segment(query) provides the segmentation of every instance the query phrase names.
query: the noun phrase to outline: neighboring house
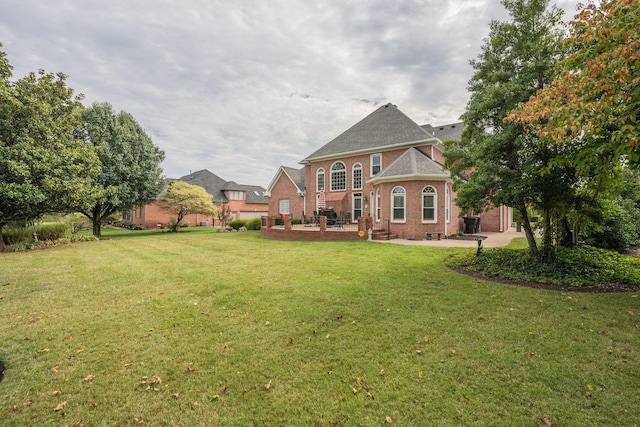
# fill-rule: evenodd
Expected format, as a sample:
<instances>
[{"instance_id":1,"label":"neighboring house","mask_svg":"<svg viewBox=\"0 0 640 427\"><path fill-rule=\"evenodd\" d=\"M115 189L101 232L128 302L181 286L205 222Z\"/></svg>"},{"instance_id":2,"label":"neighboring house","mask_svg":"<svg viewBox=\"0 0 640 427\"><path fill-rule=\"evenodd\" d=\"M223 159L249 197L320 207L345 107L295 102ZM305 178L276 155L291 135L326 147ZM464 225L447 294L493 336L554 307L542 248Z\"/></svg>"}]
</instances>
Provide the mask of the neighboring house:
<instances>
[{"instance_id":1,"label":"neighboring house","mask_svg":"<svg viewBox=\"0 0 640 427\"><path fill-rule=\"evenodd\" d=\"M323 191L327 206L349 215L354 222L362 215L373 217L375 228L389 229L401 238L424 238L426 232L443 233L448 236L465 230L465 226L455 202L451 174L444 166L443 141L460 138L463 126L462 122L442 126L418 125L392 104L382 106L300 162L304 167L300 169L281 167L266 190L269 196L269 215L289 214L293 217L311 217L318 208L318 201ZM511 223L511 210L503 206L479 214L481 231L505 231Z\"/></svg>"},{"instance_id":2,"label":"neighboring house","mask_svg":"<svg viewBox=\"0 0 640 427\"><path fill-rule=\"evenodd\" d=\"M178 180L203 187L212 197L212 202L229 206L233 219L245 219L258 218L268 213L268 199L265 189L259 186L238 184L233 181L226 181L206 169L204 169L179 178ZM135 224L141 224L148 228L156 228L159 224L166 225L171 221L171 215L159 208L158 203L154 202L137 208L123 218ZM194 214L186 216L183 222L192 226L199 225L214 225L214 218Z\"/></svg>"}]
</instances>

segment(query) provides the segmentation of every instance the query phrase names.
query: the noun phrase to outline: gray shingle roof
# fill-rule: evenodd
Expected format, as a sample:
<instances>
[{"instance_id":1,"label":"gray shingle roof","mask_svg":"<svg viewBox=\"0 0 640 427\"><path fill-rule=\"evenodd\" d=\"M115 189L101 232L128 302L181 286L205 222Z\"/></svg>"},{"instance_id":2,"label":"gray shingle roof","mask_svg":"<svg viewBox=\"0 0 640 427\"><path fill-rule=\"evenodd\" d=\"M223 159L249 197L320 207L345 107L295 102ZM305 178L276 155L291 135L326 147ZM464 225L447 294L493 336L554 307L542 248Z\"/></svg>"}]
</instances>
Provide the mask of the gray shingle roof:
<instances>
[{"instance_id":1,"label":"gray shingle roof","mask_svg":"<svg viewBox=\"0 0 640 427\"><path fill-rule=\"evenodd\" d=\"M387 181L414 179L445 179L450 177L449 171L439 164L417 149L413 147L410 148L398 158L374 177L367 182L373 183Z\"/></svg>"},{"instance_id":2,"label":"gray shingle roof","mask_svg":"<svg viewBox=\"0 0 640 427\"><path fill-rule=\"evenodd\" d=\"M268 197L264 195L266 190L259 186L246 185L238 184L233 181L226 181L206 169L204 169L184 176L178 179L193 185L197 185L203 187L212 197L214 201L229 202L224 192L225 190L242 191L246 191L246 203L263 203L268 204Z\"/></svg>"},{"instance_id":3,"label":"gray shingle roof","mask_svg":"<svg viewBox=\"0 0 640 427\"><path fill-rule=\"evenodd\" d=\"M403 113L394 104L387 104L380 107L334 139L300 162L304 164L314 160L352 153L390 149L407 143L434 140L433 136Z\"/></svg>"},{"instance_id":4,"label":"gray shingle roof","mask_svg":"<svg viewBox=\"0 0 640 427\"><path fill-rule=\"evenodd\" d=\"M464 126L464 122L458 122L439 126L433 126L429 124L420 126L429 133L437 138L441 141L452 140L461 140L461 136Z\"/></svg>"},{"instance_id":5,"label":"gray shingle roof","mask_svg":"<svg viewBox=\"0 0 640 427\"><path fill-rule=\"evenodd\" d=\"M305 188L305 175L304 177L305 167L299 169L295 168L287 167L282 166L283 169L291 179L293 183L297 186L298 190L302 192Z\"/></svg>"}]
</instances>

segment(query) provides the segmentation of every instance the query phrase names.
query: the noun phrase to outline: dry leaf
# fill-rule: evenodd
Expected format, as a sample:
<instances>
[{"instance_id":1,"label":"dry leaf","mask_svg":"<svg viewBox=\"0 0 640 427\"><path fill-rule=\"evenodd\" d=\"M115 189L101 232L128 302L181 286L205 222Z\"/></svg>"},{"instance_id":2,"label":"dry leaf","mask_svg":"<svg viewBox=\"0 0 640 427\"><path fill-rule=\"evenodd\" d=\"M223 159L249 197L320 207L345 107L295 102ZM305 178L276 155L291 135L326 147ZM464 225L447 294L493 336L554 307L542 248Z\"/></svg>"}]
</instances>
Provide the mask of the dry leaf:
<instances>
[{"instance_id":1,"label":"dry leaf","mask_svg":"<svg viewBox=\"0 0 640 427\"><path fill-rule=\"evenodd\" d=\"M264 387L265 390L269 390L271 386L271 382L272 382L270 379L269 383L265 384Z\"/></svg>"},{"instance_id":2,"label":"dry leaf","mask_svg":"<svg viewBox=\"0 0 640 427\"><path fill-rule=\"evenodd\" d=\"M54 396L56 396L61 395L61 391L59 390L54 390L52 394Z\"/></svg>"},{"instance_id":3,"label":"dry leaf","mask_svg":"<svg viewBox=\"0 0 640 427\"><path fill-rule=\"evenodd\" d=\"M33 404L34 403L33 399L29 399L24 402L23 401L23 406L29 406Z\"/></svg>"},{"instance_id":4,"label":"dry leaf","mask_svg":"<svg viewBox=\"0 0 640 427\"><path fill-rule=\"evenodd\" d=\"M174 398L178 398L179 397L179 393L174 393L170 395Z\"/></svg>"},{"instance_id":5,"label":"dry leaf","mask_svg":"<svg viewBox=\"0 0 640 427\"><path fill-rule=\"evenodd\" d=\"M346 395L341 395L340 398L341 401L346 401L347 397Z\"/></svg>"},{"instance_id":6,"label":"dry leaf","mask_svg":"<svg viewBox=\"0 0 640 427\"><path fill-rule=\"evenodd\" d=\"M587 389L588 390L593 390L593 386L589 384L588 383L586 387Z\"/></svg>"},{"instance_id":7,"label":"dry leaf","mask_svg":"<svg viewBox=\"0 0 640 427\"><path fill-rule=\"evenodd\" d=\"M550 420L548 418L544 417L541 420L542 424L544 424L546 426L551 426L552 424Z\"/></svg>"},{"instance_id":8,"label":"dry leaf","mask_svg":"<svg viewBox=\"0 0 640 427\"><path fill-rule=\"evenodd\" d=\"M359 385L362 381L361 377L357 377L356 380L356 381Z\"/></svg>"},{"instance_id":9,"label":"dry leaf","mask_svg":"<svg viewBox=\"0 0 640 427\"><path fill-rule=\"evenodd\" d=\"M54 409L54 411L59 411L68 403L65 401L57 405Z\"/></svg>"},{"instance_id":10,"label":"dry leaf","mask_svg":"<svg viewBox=\"0 0 640 427\"><path fill-rule=\"evenodd\" d=\"M89 405L93 407L98 407L98 403L97 402L93 402Z\"/></svg>"},{"instance_id":11,"label":"dry leaf","mask_svg":"<svg viewBox=\"0 0 640 427\"><path fill-rule=\"evenodd\" d=\"M189 372L194 371L194 368L191 366L189 366L185 369Z\"/></svg>"},{"instance_id":12,"label":"dry leaf","mask_svg":"<svg viewBox=\"0 0 640 427\"><path fill-rule=\"evenodd\" d=\"M162 381L160 377L155 374L151 377L150 382L150 384L160 384Z\"/></svg>"},{"instance_id":13,"label":"dry leaf","mask_svg":"<svg viewBox=\"0 0 640 427\"><path fill-rule=\"evenodd\" d=\"M140 419L136 418L134 418L135 423L139 425L144 423L144 421Z\"/></svg>"},{"instance_id":14,"label":"dry leaf","mask_svg":"<svg viewBox=\"0 0 640 427\"><path fill-rule=\"evenodd\" d=\"M386 375L385 374L385 370L383 369L381 369L380 374L382 376Z\"/></svg>"},{"instance_id":15,"label":"dry leaf","mask_svg":"<svg viewBox=\"0 0 640 427\"><path fill-rule=\"evenodd\" d=\"M385 420L387 423L391 423L393 422L391 417L390 416L386 416Z\"/></svg>"},{"instance_id":16,"label":"dry leaf","mask_svg":"<svg viewBox=\"0 0 640 427\"><path fill-rule=\"evenodd\" d=\"M91 374L87 375L84 379L84 381L90 382L91 381L95 378L95 376Z\"/></svg>"},{"instance_id":17,"label":"dry leaf","mask_svg":"<svg viewBox=\"0 0 640 427\"><path fill-rule=\"evenodd\" d=\"M55 373L59 372L58 371L59 366L58 368L58 366L53 366L55 367L51 368L51 371Z\"/></svg>"}]
</instances>

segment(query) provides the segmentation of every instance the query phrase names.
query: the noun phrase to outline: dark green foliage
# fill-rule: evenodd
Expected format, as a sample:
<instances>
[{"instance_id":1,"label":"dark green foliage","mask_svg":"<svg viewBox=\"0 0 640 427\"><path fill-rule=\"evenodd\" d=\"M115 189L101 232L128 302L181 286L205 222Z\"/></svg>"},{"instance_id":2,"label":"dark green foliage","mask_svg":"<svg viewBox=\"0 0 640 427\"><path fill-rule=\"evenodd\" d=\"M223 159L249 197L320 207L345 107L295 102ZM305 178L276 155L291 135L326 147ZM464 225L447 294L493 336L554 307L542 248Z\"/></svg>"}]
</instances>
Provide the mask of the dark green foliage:
<instances>
[{"instance_id":1,"label":"dark green foliage","mask_svg":"<svg viewBox=\"0 0 640 427\"><path fill-rule=\"evenodd\" d=\"M640 286L640 259L623 255L616 252L584 245L575 249L559 248L552 261L542 262L537 258L531 256L527 251L522 249L498 248L485 250L481 256L477 256L473 253L468 253L451 258L446 262L449 267L465 269L480 272L488 276L497 277L513 280L518 280L580 287L585 286L605 286L609 284L618 284L636 286Z\"/></svg>"},{"instance_id":2,"label":"dark green foliage","mask_svg":"<svg viewBox=\"0 0 640 427\"><path fill-rule=\"evenodd\" d=\"M38 241L55 241L63 238L70 234L70 230L68 225L64 223L43 223L37 225L21 227L8 227L3 230L2 237L7 245L12 245L29 242L35 242L35 235Z\"/></svg>"},{"instance_id":3,"label":"dark green foliage","mask_svg":"<svg viewBox=\"0 0 640 427\"><path fill-rule=\"evenodd\" d=\"M261 219L259 218L254 218L246 221L245 227L249 230L260 230L261 228Z\"/></svg>"},{"instance_id":4,"label":"dark green foliage","mask_svg":"<svg viewBox=\"0 0 640 427\"><path fill-rule=\"evenodd\" d=\"M245 227L247 222L247 220L239 219L235 219L231 221L230 220L229 226L235 230L237 231L238 230L242 227Z\"/></svg>"},{"instance_id":5,"label":"dark green foliage","mask_svg":"<svg viewBox=\"0 0 640 427\"><path fill-rule=\"evenodd\" d=\"M298 225L302 224L302 222L301 218L292 218L292 225Z\"/></svg>"}]
</instances>

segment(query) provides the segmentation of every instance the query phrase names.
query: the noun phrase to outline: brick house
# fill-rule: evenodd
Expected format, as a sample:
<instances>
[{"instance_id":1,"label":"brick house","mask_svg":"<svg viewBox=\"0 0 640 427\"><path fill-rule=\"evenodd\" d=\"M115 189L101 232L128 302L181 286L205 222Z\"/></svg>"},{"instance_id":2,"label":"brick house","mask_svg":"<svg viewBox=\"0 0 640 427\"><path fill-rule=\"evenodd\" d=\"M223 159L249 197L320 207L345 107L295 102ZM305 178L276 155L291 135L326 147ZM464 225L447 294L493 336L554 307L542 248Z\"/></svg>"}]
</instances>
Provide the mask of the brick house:
<instances>
[{"instance_id":1,"label":"brick house","mask_svg":"<svg viewBox=\"0 0 640 427\"><path fill-rule=\"evenodd\" d=\"M443 141L460 138L463 126L461 122L442 126L418 125L391 103L380 107L338 136L301 161L302 169L280 167L267 189L269 197L269 216L288 214L294 217L308 217L318 210L318 201L323 193L328 207L347 215L355 222L361 215L373 217L374 228L387 229L402 238L423 239L427 231L451 236L466 229L460 210L455 204L455 194L452 188L453 181L450 173L444 166ZM511 209L499 207L479 214L481 231L506 231L511 223Z\"/></svg>"},{"instance_id":2,"label":"brick house","mask_svg":"<svg viewBox=\"0 0 640 427\"><path fill-rule=\"evenodd\" d=\"M179 178L178 180L203 187L212 198L212 202L229 206L233 219L245 219L258 218L268 213L268 200L265 189L259 186L238 184L233 181L226 181L206 169L204 169ZM133 223L143 225L147 228L155 228L160 224L165 225L169 223L171 219L170 215L161 209L155 201L147 205L136 207L130 212L123 215L123 219ZM214 218L196 214L192 214L184 217L183 222L192 226L205 226L214 225Z\"/></svg>"}]
</instances>

